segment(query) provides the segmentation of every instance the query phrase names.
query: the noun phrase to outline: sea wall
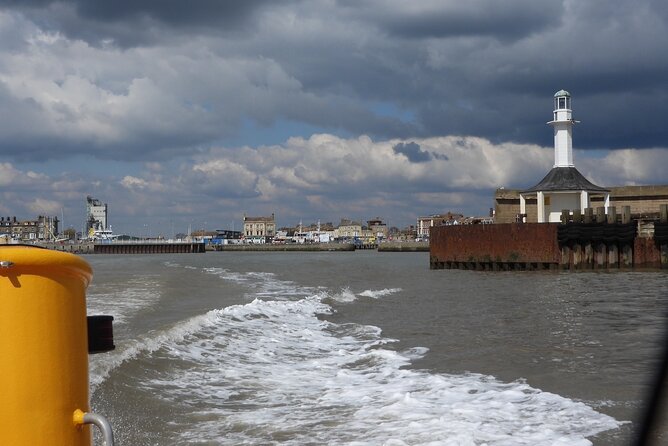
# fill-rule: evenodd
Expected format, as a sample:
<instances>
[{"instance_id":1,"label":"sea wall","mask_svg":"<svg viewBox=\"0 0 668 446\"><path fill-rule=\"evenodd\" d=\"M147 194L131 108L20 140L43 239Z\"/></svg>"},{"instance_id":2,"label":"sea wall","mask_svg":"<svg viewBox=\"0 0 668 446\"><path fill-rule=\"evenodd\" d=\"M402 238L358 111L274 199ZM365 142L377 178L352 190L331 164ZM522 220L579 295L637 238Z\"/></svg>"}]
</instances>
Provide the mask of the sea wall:
<instances>
[{"instance_id":1,"label":"sea wall","mask_svg":"<svg viewBox=\"0 0 668 446\"><path fill-rule=\"evenodd\" d=\"M402 241L384 241L377 246L378 252L429 252L429 242Z\"/></svg>"},{"instance_id":2,"label":"sea wall","mask_svg":"<svg viewBox=\"0 0 668 446\"><path fill-rule=\"evenodd\" d=\"M432 227L430 234L430 268L435 269L467 269L490 270L525 269L545 269L556 268L560 261L560 251L557 241L557 232L558 224L549 224L509 223L503 224L459 225Z\"/></svg>"},{"instance_id":3,"label":"sea wall","mask_svg":"<svg viewBox=\"0 0 668 446\"><path fill-rule=\"evenodd\" d=\"M90 242L67 243L53 242L41 242L35 245L44 248L77 254L157 254L180 253L205 253L204 244L199 242L176 242L172 243L162 242L109 242L98 243Z\"/></svg>"},{"instance_id":4,"label":"sea wall","mask_svg":"<svg viewBox=\"0 0 668 446\"><path fill-rule=\"evenodd\" d=\"M585 213L563 211L561 223L513 223L486 225L443 226L431 228L430 269L518 270L555 269L581 270L668 269L668 208L662 204L660 219L649 221L631 220L629 206L624 207L622 214L616 214L614 206L606 216L603 208L597 208L595 215L592 208L585 209Z\"/></svg>"},{"instance_id":5,"label":"sea wall","mask_svg":"<svg viewBox=\"0 0 668 446\"><path fill-rule=\"evenodd\" d=\"M278 251L355 251L355 245L351 243L324 243L302 244L298 244L236 244L216 245L214 250L219 251L250 252L263 251L265 252Z\"/></svg>"}]
</instances>

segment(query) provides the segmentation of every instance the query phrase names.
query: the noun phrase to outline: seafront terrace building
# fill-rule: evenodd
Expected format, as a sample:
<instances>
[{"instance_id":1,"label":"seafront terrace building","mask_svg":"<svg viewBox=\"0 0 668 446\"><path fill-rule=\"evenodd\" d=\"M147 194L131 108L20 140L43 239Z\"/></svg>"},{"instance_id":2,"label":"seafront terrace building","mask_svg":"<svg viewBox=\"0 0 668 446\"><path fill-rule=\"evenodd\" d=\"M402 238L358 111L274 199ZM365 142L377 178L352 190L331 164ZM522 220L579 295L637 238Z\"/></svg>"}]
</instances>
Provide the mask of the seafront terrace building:
<instances>
[{"instance_id":1,"label":"seafront terrace building","mask_svg":"<svg viewBox=\"0 0 668 446\"><path fill-rule=\"evenodd\" d=\"M334 231L336 239L349 239L358 238L362 236L362 227L361 223L346 219L342 219L337 229Z\"/></svg>"},{"instance_id":2,"label":"seafront terrace building","mask_svg":"<svg viewBox=\"0 0 668 446\"><path fill-rule=\"evenodd\" d=\"M367 226L370 232L371 238L375 238L377 240L384 240L388 238L389 232L387 224L383 222L380 218L376 217L375 219L369 220L367 222Z\"/></svg>"},{"instance_id":3,"label":"seafront terrace building","mask_svg":"<svg viewBox=\"0 0 668 446\"><path fill-rule=\"evenodd\" d=\"M57 217L40 216L35 220L19 220L15 217L0 217L0 235L6 234L14 239L24 241L51 240L55 240L58 233L58 227L59 221Z\"/></svg>"},{"instance_id":4,"label":"seafront terrace building","mask_svg":"<svg viewBox=\"0 0 668 446\"><path fill-rule=\"evenodd\" d=\"M265 242L269 239L272 239L276 234L275 214L273 212L270 217L249 217L244 214L243 221L243 234L244 238L253 240L259 242Z\"/></svg>"}]
</instances>

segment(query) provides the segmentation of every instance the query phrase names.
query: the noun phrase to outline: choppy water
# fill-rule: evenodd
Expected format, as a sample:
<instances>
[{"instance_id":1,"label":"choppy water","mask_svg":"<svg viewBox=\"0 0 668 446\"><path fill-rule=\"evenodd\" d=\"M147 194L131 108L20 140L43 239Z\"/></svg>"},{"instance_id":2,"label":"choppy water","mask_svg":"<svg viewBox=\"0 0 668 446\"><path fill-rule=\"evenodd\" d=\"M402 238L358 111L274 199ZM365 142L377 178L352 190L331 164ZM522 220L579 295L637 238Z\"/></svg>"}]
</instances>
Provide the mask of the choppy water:
<instances>
[{"instance_id":1,"label":"choppy water","mask_svg":"<svg viewBox=\"0 0 668 446\"><path fill-rule=\"evenodd\" d=\"M668 306L668 279L664 273L486 273L467 271L429 270L427 253L212 253L192 255L87 257L96 274L88 293L89 314L113 314L117 350L91 357L92 409L109 417L119 445L271 445L588 445L629 445L662 340Z\"/></svg>"}]
</instances>

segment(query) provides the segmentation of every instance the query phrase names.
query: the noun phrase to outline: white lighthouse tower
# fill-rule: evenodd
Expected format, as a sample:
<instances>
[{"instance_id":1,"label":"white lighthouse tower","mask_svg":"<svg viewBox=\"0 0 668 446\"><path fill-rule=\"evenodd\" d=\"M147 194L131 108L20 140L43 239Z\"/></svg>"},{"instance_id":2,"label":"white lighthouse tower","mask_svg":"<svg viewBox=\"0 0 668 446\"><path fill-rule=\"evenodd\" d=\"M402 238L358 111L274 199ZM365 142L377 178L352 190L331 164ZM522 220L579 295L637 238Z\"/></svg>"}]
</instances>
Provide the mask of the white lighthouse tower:
<instances>
[{"instance_id":1,"label":"white lighthouse tower","mask_svg":"<svg viewBox=\"0 0 668 446\"><path fill-rule=\"evenodd\" d=\"M577 121L573 120L572 116L571 101L571 96L569 92L563 89L554 94L554 119L546 124L552 125L554 129L554 140L555 160L554 167L574 167L572 148L572 127Z\"/></svg>"},{"instance_id":2,"label":"white lighthouse tower","mask_svg":"<svg viewBox=\"0 0 668 446\"><path fill-rule=\"evenodd\" d=\"M554 103L553 120L548 122L554 129L554 166L538 184L531 188L520 192L520 212L523 216L527 216L527 221L546 222L559 222L562 210L582 210L591 206L591 195L597 196L607 210L609 206L609 190L593 184L588 180L575 168L573 160L572 137L572 129L574 124L578 122L572 118L571 97L569 91L561 90L554 94ZM526 215L527 200L533 201L535 198L537 214L530 217Z\"/></svg>"}]
</instances>

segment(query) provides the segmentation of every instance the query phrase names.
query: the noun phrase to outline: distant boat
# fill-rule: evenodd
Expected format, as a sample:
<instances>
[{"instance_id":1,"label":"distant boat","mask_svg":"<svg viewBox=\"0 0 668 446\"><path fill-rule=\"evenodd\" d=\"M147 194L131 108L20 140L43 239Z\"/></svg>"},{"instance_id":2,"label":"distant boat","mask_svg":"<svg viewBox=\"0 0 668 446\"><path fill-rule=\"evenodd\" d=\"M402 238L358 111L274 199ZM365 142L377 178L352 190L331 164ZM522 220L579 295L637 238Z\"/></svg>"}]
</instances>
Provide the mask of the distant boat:
<instances>
[{"instance_id":1,"label":"distant boat","mask_svg":"<svg viewBox=\"0 0 668 446\"><path fill-rule=\"evenodd\" d=\"M95 229L91 228L89 232L88 239L95 241L108 241L113 240L119 237L121 235L114 235L111 228L107 229Z\"/></svg>"}]
</instances>

